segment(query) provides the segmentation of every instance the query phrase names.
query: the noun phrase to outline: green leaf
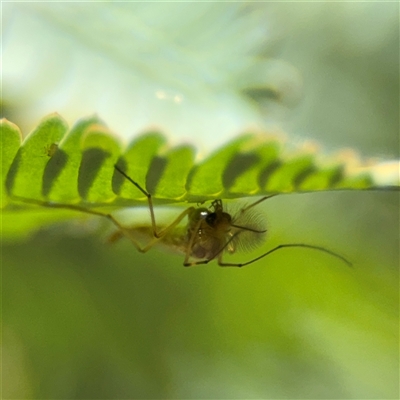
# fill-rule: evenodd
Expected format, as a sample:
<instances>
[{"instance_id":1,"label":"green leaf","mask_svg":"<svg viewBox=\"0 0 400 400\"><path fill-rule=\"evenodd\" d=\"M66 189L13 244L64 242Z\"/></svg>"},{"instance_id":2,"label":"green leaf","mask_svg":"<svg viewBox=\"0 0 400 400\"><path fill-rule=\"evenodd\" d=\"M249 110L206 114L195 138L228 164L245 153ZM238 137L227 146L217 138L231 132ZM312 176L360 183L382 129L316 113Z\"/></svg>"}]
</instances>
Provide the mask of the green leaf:
<instances>
[{"instance_id":1,"label":"green leaf","mask_svg":"<svg viewBox=\"0 0 400 400\"><path fill-rule=\"evenodd\" d=\"M107 128L97 125L88 127L85 135L82 140L82 158L79 171L78 180L78 190L81 196L85 201L90 203L103 202L110 202L117 197L113 190L111 183L114 172L114 166L120 156L121 146L117 138L110 134Z\"/></svg>"},{"instance_id":2,"label":"green leaf","mask_svg":"<svg viewBox=\"0 0 400 400\"><path fill-rule=\"evenodd\" d=\"M87 129L94 125L103 125L101 121L95 116L79 120L65 136L61 141L57 150L47 164L45 174L43 178L44 184L44 194L47 199L56 202L65 202L72 203L80 201L81 198L79 193L77 184L82 157L82 138Z\"/></svg>"},{"instance_id":3,"label":"green leaf","mask_svg":"<svg viewBox=\"0 0 400 400\"><path fill-rule=\"evenodd\" d=\"M147 175L151 162L157 155L162 147L166 143L166 139L158 132L148 132L142 136L133 140L124 153L122 158L119 160L118 165L123 167L128 176L132 177L137 183L143 187L146 187L146 181ZM145 200L146 198L135 186L118 174L115 179L119 184L118 187L118 194L122 197L128 199L134 199Z\"/></svg>"},{"instance_id":4,"label":"green leaf","mask_svg":"<svg viewBox=\"0 0 400 400\"><path fill-rule=\"evenodd\" d=\"M250 145L254 140L253 135L246 135L235 139L227 145L220 149L193 168L188 184L189 193L193 196L198 196L199 201L206 198L214 198L221 197L224 190L224 172L229 169L229 164L236 154L238 154L244 149L246 145Z\"/></svg>"},{"instance_id":5,"label":"green leaf","mask_svg":"<svg viewBox=\"0 0 400 400\"><path fill-rule=\"evenodd\" d=\"M115 164L144 189L152 194L154 204L186 202L200 202L211 199L222 199L306 191L376 189L399 189L398 161L370 163L363 165L354 151L327 157L324 153L306 147L291 149L281 138L249 133L238 137L199 162L195 163L195 149L188 145L170 146L162 132L148 132L136 138L124 148L120 139L110 131L98 117L94 116L79 120L69 131L64 120L56 113L44 118L22 143L19 128L5 119L1 120L2 161L2 201L3 213L13 217L3 225L3 235L21 233L25 230L38 228L45 221L49 223L73 214L41 207L47 218L37 218L37 206L53 204L82 207L89 210L105 208L114 209L146 203L146 196L133 184L114 168Z\"/></svg>"},{"instance_id":6,"label":"green leaf","mask_svg":"<svg viewBox=\"0 0 400 400\"><path fill-rule=\"evenodd\" d=\"M7 175L20 146L21 145L22 137L21 133L18 127L14 124L2 118L1 123L0 139L1 143L1 174L2 178L1 203L2 208L7 204L8 200L5 188Z\"/></svg>"},{"instance_id":7,"label":"green leaf","mask_svg":"<svg viewBox=\"0 0 400 400\"><path fill-rule=\"evenodd\" d=\"M45 171L49 156L49 149L58 144L67 130L67 123L57 114L52 114L42 120L38 127L26 137L18 151L8 172L6 183L7 191L17 196L36 199L43 199L43 191Z\"/></svg>"},{"instance_id":8,"label":"green leaf","mask_svg":"<svg viewBox=\"0 0 400 400\"><path fill-rule=\"evenodd\" d=\"M168 150L165 156L159 156L154 158L148 172L147 189L158 198L173 199L179 200L184 198L187 194L186 185L189 172L194 165L195 149L191 146L183 145L172 149ZM151 182L155 182L154 191L150 185Z\"/></svg>"}]
</instances>

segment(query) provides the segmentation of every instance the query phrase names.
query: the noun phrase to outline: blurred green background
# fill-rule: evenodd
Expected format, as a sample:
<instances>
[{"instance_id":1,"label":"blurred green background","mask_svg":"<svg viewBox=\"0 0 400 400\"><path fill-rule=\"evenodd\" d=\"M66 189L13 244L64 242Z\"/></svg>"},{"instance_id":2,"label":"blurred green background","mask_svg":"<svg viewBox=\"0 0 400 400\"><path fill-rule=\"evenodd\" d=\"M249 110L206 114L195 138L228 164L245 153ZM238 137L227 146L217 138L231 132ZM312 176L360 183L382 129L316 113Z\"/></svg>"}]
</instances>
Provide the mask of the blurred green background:
<instances>
[{"instance_id":1,"label":"blurred green background","mask_svg":"<svg viewBox=\"0 0 400 400\"><path fill-rule=\"evenodd\" d=\"M304 249L286 249L243 269L221 268L214 264L184 269L181 256L154 251L141 255L125 240L113 246L104 246L104 234L90 234L90 221L58 225L35 233L28 241L2 241L3 399L42 399L217 398L397 399L399 395L399 195L395 192L349 192L279 195L259 207L267 216L269 235L267 244L252 254L236 254L233 260L245 261L281 243L301 242L324 246L344 255L354 263L353 270L327 255ZM48 112L57 111L70 121L96 111L117 133L127 137L154 123L168 131L172 141L189 140L208 151L246 128L286 131L292 142L314 139L330 150L351 146L365 157L399 158L399 70L398 3L299 3L281 4L199 3L121 4L99 3L8 3L3 5L3 116L22 126L26 133ZM255 103L244 95L238 82L249 85L253 76L259 86L272 85L280 95L278 104L262 97Z\"/></svg>"}]
</instances>

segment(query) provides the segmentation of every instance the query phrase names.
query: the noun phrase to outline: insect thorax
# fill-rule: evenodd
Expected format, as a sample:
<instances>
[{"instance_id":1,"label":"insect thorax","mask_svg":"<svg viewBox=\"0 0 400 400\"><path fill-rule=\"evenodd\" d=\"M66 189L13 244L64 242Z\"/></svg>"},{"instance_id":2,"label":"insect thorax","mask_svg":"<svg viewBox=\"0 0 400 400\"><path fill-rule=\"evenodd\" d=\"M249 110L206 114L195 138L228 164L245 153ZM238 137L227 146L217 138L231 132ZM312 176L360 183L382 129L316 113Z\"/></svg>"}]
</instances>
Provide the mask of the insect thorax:
<instances>
[{"instance_id":1,"label":"insect thorax","mask_svg":"<svg viewBox=\"0 0 400 400\"><path fill-rule=\"evenodd\" d=\"M216 207L214 205L214 211L204 208L197 208L189 215L189 219L186 236L187 246L189 246L189 252L192 257L200 259L213 259L223 250L230 236L231 226L231 218L229 214L222 211L222 208Z\"/></svg>"}]
</instances>

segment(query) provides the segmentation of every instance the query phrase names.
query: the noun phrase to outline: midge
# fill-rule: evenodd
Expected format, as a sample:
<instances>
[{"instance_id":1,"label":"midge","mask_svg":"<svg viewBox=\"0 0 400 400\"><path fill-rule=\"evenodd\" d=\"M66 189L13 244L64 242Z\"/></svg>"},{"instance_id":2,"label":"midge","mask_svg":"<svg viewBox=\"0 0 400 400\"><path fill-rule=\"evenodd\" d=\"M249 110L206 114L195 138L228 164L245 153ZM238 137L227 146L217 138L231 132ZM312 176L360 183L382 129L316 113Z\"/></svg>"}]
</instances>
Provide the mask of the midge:
<instances>
[{"instance_id":1,"label":"midge","mask_svg":"<svg viewBox=\"0 0 400 400\"><path fill-rule=\"evenodd\" d=\"M129 238L136 248L141 252L145 253L155 245L161 243L185 255L183 266L190 266L206 264L213 260L217 260L219 265L225 267L242 267L253 263L280 249L292 247L307 248L324 252L341 260L351 266L349 261L340 255L323 247L299 243L282 244L255 258L243 263L223 262L224 253L234 253L238 250L248 250L264 242L266 234L260 215L255 212L254 207L274 195L267 196L239 210L233 216L224 210L222 199L214 200L209 208L203 207L190 207L181 212L171 224L161 229L157 228L151 194L144 189L115 164L115 169L134 185L147 197L151 220L151 227L145 226L124 227L110 214L103 214L87 210L94 214L106 216L118 227L118 231L110 238L111 243L123 236ZM138 236L153 237L147 245L141 246L138 241ZM186 226L181 226L181 222L185 217L189 218Z\"/></svg>"},{"instance_id":2,"label":"midge","mask_svg":"<svg viewBox=\"0 0 400 400\"><path fill-rule=\"evenodd\" d=\"M233 214L228 213L220 199L212 201L210 207L189 207L180 213L172 223L160 229L156 225L152 196L115 164L114 168L147 197L151 220L151 226L145 225L124 226L111 214L93 210L78 206L27 199L17 196L12 196L16 199L48 207L69 209L107 218L117 227L117 231L109 238L111 243L122 237L126 237L131 241L138 251L144 253L148 251L154 246L160 244L177 251L185 256L183 265L187 267L209 263L210 261L217 260L219 266L226 267L242 267L253 263L281 249L294 247L311 249L326 253L339 259L351 267L351 263L346 258L334 252L323 247L300 243L281 244L255 258L243 263L224 262L223 256L226 252L232 254L239 250L248 250L260 245L265 241L266 231L261 215L254 209L258 204L277 195L274 194L264 197L247 206L240 209ZM141 245L140 239L146 238L151 240L145 245ZM188 220L186 226L182 222L186 216Z\"/></svg>"}]
</instances>

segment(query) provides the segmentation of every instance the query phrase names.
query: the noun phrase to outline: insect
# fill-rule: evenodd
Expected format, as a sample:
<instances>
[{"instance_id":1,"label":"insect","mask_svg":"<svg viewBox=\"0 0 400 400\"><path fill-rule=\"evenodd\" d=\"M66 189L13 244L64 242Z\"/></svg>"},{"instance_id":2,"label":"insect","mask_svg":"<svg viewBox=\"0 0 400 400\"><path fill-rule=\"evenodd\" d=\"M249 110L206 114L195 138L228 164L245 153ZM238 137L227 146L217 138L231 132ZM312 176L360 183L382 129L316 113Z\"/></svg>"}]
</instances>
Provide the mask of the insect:
<instances>
[{"instance_id":1,"label":"insect","mask_svg":"<svg viewBox=\"0 0 400 400\"><path fill-rule=\"evenodd\" d=\"M323 247L300 243L282 244L255 258L243 263L223 262L223 256L226 252L232 254L239 250L251 249L264 242L267 230L263 226L263 222L258 213L254 211L254 207L266 200L277 195L275 194L266 196L239 210L233 215L224 210L222 199L213 200L209 208L203 207L188 207L169 225L161 230L157 229L151 195L115 164L115 169L134 185L147 197L151 220L151 229L147 226L137 226L130 229L116 223L119 229L111 242L122 236L127 236L139 251L146 252L159 242L185 255L183 266L191 266L210 263L210 261L217 260L219 266L228 267L242 267L253 263L280 249L292 247L300 247L312 249L324 252L341 260L351 266L349 261L340 255ZM153 239L142 248L136 240L136 234L152 235ZM188 219L187 224L180 228L180 223L186 216Z\"/></svg>"},{"instance_id":2,"label":"insect","mask_svg":"<svg viewBox=\"0 0 400 400\"><path fill-rule=\"evenodd\" d=\"M51 158L57 152L58 148L58 144L56 143L52 143L49 145L44 146L44 156L47 156Z\"/></svg>"},{"instance_id":3,"label":"insect","mask_svg":"<svg viewBox=\"0 0 400 400\"><path fill-rule=\"evenodd\" d=\"M30 202L54 208L65 208L107 218L116 226L117 230L110 238L111 243L123 237L128 238L139 252L145 253L156 245L161 244L184 255L183 265L187 267L196 265L207 264L215 259L221 267L242 267L253 263L281 249L294 247L311 249L326 253L339 259L351 267L350 262L341 255L323 247L301 243L281 244L255 258L243 263L224 262L223 256L226 252L232 254L239 250L247 250L255 247L265 241L267 231L264 227L264 223L260 214L255 211L255 206L277 194L266 196L231 214L225 209L221 199L212 201L210 207L189 207L184 210L168 225L160 229L157 227L153 204L152 196L115 164L115 169L142 192L147 198L151 222L151 226L145 225L124 226L110 213L104 213L78 206L47 202L35 201ZM150 238L147 244L141 245L140 238ZM182 223L187 216L187 224ZM18 198L25 201L29 199Z\"/></svg>"}]
</instances>

